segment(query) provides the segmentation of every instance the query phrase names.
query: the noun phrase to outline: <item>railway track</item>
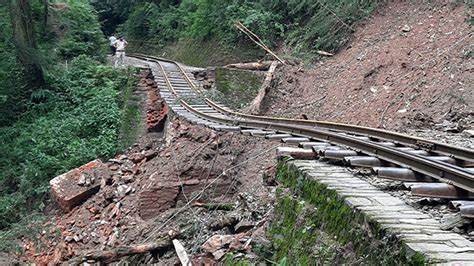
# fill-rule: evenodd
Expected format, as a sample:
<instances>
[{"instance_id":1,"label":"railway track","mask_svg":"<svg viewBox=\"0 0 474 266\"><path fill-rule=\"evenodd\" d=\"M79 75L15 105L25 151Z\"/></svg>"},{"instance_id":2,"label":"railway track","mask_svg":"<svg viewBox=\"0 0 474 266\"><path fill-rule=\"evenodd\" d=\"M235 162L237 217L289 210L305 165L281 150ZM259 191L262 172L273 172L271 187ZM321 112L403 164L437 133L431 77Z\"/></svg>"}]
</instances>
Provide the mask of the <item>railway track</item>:
<instances>
[{"instance_id":1,"label":"railway track","mask_svg":"<svg viewBox=\"0 0 474 266\"><path fill-rule=\"evenodd\" d=\"M380 178L417 183L411 190L414 195L452 199L474 199L474 150L463 148L383 130L365 127L329 122L259 116L243 114L232 110L219 103L205 97L203 92L193 79L191 70L174 61L137 54L130 56L145 61L153 62L152 70L161 95L173 111L191 121L221 131L234 131L252 135L264 136L269 139L280 139L286 143L296 143L304 150L313 152L315 157L323 157L332 160L341 161L351 166L371 168ZM471 202L463 202L466 217L473 217L474 213Z\"/></svg>"}]
</instances>

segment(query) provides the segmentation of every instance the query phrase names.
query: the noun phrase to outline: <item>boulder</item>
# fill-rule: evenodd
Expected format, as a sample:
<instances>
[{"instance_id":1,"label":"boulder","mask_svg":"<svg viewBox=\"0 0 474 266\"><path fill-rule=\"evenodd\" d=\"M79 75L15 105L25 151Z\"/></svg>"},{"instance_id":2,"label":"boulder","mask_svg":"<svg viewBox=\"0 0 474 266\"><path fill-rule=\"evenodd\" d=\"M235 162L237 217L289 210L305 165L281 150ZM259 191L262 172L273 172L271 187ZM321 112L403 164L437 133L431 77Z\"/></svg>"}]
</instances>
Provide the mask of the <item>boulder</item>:
<instances>
[{"instance_id":1,"label":"boulder","mask_svg":"<svg viewBox=\"0 0 474 266\"><path fill-rule=\"evenodd\" d=\"M63 211L68 212L85 201L94 194L99 191L102 178L103 179L107 179L111 178L111 174L107 166L99 160L94 160L82 166L56 177L50 181L52 195Z\"/></svg>"}]
</instances>

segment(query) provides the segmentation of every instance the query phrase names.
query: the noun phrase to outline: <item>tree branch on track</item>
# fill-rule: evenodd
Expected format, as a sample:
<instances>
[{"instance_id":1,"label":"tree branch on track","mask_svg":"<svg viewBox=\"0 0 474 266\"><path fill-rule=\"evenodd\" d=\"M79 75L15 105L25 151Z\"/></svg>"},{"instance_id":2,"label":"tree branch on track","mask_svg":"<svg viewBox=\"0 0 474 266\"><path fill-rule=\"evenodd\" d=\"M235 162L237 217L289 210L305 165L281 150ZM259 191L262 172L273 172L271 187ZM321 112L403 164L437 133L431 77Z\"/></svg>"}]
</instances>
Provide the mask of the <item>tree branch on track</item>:
<instances>
[{"instance_id":1,"label":"tree branch on track","mask_svg":"<svg viewBox=\"0 0 474 266\"><path fill-rule=\"evenodd\" d=\"M256 114L260 113L261 109L262 102L264 98L268 92L271 87L271 83L272 83L274 77L274 73L280 62L274 61L271 65L267 73L264 81L257 95L253 101L251 103L248 108L248 112L252 114Z\"/></svg>"}]
</instances>

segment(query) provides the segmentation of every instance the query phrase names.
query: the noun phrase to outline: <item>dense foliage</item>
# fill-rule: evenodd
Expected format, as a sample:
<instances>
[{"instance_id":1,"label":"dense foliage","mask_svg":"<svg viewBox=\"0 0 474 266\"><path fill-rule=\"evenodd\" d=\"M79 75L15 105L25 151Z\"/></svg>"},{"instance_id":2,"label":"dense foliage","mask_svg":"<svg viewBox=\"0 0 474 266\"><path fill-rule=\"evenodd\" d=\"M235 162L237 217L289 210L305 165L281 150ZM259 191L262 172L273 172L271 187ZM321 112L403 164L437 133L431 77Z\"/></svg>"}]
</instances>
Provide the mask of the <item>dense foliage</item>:
<instances>
[{"instance_id":1,"label":"dense foliage","mask_svg":"<svg viewBox=\"0 0 474 266\"><path fill-rule=\"evenodd\" d=\"M25 203L29 200L43 196L48 189L48 180L52 177L91 160L97 157L111 156L117 148L121 116L121 103L119 95L120 89L127 81L127 75L121 75L111 68L101 65L85 56L81 56L74 59L67 70L63 70L51 77L51 90L42 93L43 103L32 106L24 116L12 126L0 128L0 144L2 148L0 152L0 195L4 195L0 199L0 228L18 219L19 211L28 209Z\"/></svg>"},{"instance_id":2,"label":"dense foliage","mask_svg":"<svg viewBox=\"0 0 474 266\"><path fill-rule=\"evenodd\" d=\"M104 47L106 43L95 11L87 0L69 0L59 4L49 3L46 10L43 1L30 1L31 11L31 19L37 46L34 51L28 52L28 56L39 62L43 71L45 83L42 87L33 87L25 78L24 65L20 58L23 52L14 41L14 32L11 25L15 19L7 5L0 7L0 25L2 29L0 36L0 136L0 224L0 229L5 229L13 223L20 221L24 214L41 209L47 197L48 181L57 175L98 157L107 157L115 153L119 147L120 131L124 114L124 98L121 90L133 83L131 76L124 70L116 70L103 64L105 58Z\"/></svg>"},{"instance_id":3,"label":"dense foliage","mask_svg":"<svg viewBox=\"0 0 474 266\"><path fill-rule=\"evenodd\" d=\"M294 52L304 52L308 53L320 49L328 51L335 51L347 42L353 27L354 23L370 14L381 0L265 0L252 1L248 0L224 0L220 1L206 0L160 1L130 1L130 5L125 8L129 11L133 10L127 18L121 17L124 22L117 30L127 35L129 39L162 45L185 38L200 40L217 39L221 44L230 45L246 41L246 37L233 26L235 21L240 21L252 30L270 45L284 44L292 48ZM108 0L109 3L118 2L117 7L126 0ZM108 9L100 9L105 15ZM109 29L113 26L105 22Z\"/></svg>"}]
</instances>

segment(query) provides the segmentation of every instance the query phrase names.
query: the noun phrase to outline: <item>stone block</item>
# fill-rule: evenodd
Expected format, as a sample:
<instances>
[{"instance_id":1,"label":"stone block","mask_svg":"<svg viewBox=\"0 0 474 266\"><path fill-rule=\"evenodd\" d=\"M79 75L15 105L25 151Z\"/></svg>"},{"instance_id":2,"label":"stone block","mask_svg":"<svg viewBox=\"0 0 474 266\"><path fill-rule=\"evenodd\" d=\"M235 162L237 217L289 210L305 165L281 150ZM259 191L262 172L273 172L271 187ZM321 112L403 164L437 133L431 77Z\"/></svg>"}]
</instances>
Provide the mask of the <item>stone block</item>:
<instances>
[{"instance_id":1,"label":"stone block","mask_svg":"<svg viewBox=\"0 0 474 266\"><path fill-rule=\"evenodd\" d=\"M54 178L50 181L52 197L56 200L63 211L68 212L85 201L100 189L101 181L111 178L111 174L107 166L99 160L95 160Z\"/></svg>"}]
</instances>

